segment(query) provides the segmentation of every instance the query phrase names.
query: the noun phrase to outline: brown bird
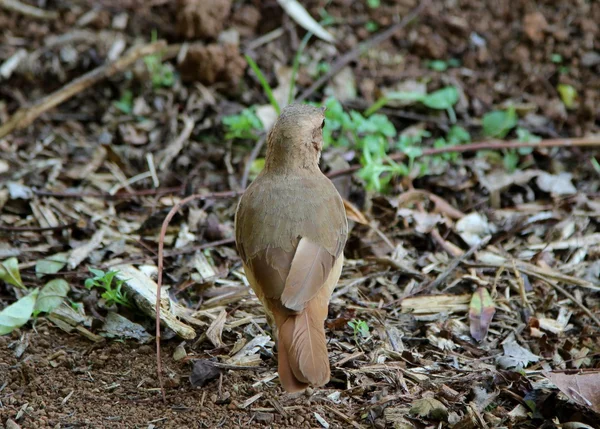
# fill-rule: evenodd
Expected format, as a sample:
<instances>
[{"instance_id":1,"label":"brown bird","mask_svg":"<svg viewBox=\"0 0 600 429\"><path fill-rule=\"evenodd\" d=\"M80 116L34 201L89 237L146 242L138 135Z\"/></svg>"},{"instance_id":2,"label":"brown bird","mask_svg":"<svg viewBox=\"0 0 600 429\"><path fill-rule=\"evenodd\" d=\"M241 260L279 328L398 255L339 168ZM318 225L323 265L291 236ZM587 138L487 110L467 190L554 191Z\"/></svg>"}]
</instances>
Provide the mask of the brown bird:
<instances>
[{"instance_id":1,"label":"brown bird","mask_svg":"<svg viewBox=\"0 0 600 429\"><path fill-rule=\"evenodd\" d=\"M319 161L323 144L324 109L300 104L293 104L284 108L280 116L268 135L265 165L263 170L245 192L239 202L235 218L236 243L248 281L263 305L277 342L279 379L288 393L304 389L309 385L324 386L330 379L330 368L324 328L330 298L340 276L343 263L343 252L348 232L347 220L343 201L333 184L319 169Z\"/></svg>"}]
</instances>

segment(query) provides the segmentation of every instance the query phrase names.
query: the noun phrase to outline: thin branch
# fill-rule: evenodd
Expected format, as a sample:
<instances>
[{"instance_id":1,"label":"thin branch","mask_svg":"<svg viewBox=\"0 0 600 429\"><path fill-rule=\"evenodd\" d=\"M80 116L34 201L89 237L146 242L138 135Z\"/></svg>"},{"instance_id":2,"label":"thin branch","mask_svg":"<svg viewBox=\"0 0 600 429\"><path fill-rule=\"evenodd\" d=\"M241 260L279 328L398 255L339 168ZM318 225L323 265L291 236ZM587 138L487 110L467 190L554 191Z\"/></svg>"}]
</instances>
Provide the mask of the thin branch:
<instances>
[{"instance_id":1,"label":"thin branch","mask_svg":"<svg viewBox=\"0 0 600 429\"><path fill-rule=\"evenodd\" d=\"M586 315L591 318L591 319L600 329L600 321L597 316L592 313L592 311L587 308L584 304L579 301L569 292L557 283L554 281L545 278L541 279L546 283L550 285L566 297L582 310Z\"/></svg>"},{"instance_id":2,"label":"thin branch","mask_svg":"<svg viewBox=\"0 0 600 429\"><path fill-rule=\"evenodd\" d=\"M16 227L5 225L0 225L0 231L17 232L36 232L51 231L55 231L67 229L70 229L76 226L76 222L72 222L67 224L49 227Z\"/></svg>"},{"instance_id":3,"label":"thin branch","mask_svg":"<svg viewBox=\"0 0 600 429\"><path fill-rule=\"evenodd\" d=\"M0 139L14 131L28 126L44 113L69 99L79 93L101 81L127 69L139 59L146 56L151 55L165 48L167 43L161 40L150 44L134 47L122 57L114 61L99 67L87 73L71 82L60 89L39 100L30 106L19 109L4 125L0 126Z\"/></svg>"},{"instance_id":4,"label":"thin branch","mask_svg":"<svg viewBox=\"0 0 600 429\"><path fill-rule=\"evenodd\" d=\"M166 397L162 375L162 368L160 342L160 305L163 271L164 249L164 241L169 223L178 210L188 203L195 200L218 199L235 197L239 194L234 191L228 191L206 194L194 194L185 198L172 207L162 224L159 238L158 257L158 273L155 310L156 314L155 322L156 324L156 341L157 363L157 371L163 402L166 402Z\"/></svg>"},{"instance_id":5,"label":"thin branch","mask_svg":"<svg viewBox=\"0 0 600 429\"><path fill-rule=\"evenodd\" d=\"M107 193L91 192L58 192L39 190L33 190L33 193L38 196L46 196L58 198L74 198L78 199L87 197L104 199L109 200L121 200L132 199L144 196L155 196L167 194L176 194L181 192L184 190L184 186L177 186L179 187L174 187L154 189L144 189L132 192L124 192L113 195Z\"/></svg>"},{"instance_id":6,"label":"thin branch","mask_svg":"<svg viewBox=\"0 0 600 429\"><path fill-rule=\"evenodd\" d=\"M0 7L8 10L16 12L28 17L43 20L56 20L59 16L58 12L54 11L48 11L26 4L20 2L16 0L0 0Z\"/></svg>"},{"instance_id":7,"label":"thin branch","mask_svg":"<svg viewBox=\"0 0 600 429\"><path fill-rule=\"evenodd\" d=\"M308 98L326 83L349 63L356 59L367 50L371 49L392 37L396 33L407 25L420 15L428 4L430 0L422 0L420 4L409 13L399 22L393 25L357 46L339 58L333 65L329 71L315 82L298 97L296 101L300 102Z\"/></svg>"},{"instance_id":8,"label":"thin branch","mask_svg":"<svg viewBox=\"0 0 600 429\"><path fill-rule=\"evenodd\" d=\"M541 148L566 147L600 147L600 137L587 137L585 138L576 138L548 139L537 142L503 141L496 140L467 144L450 146L439 148L430 148L424 149L418 158L422 158L428 156L433 156L446 153L462 153L475 152L485 150L498 150L509 149L532 148L537 149ZM352 173L360 169L361 165L354 165L347 168L333 171L328 173L327 177L332 178ZM407 157L402 151L401 153L390 154L389 158L394 161L402 161Z\"/></svg>"}]
</instances>

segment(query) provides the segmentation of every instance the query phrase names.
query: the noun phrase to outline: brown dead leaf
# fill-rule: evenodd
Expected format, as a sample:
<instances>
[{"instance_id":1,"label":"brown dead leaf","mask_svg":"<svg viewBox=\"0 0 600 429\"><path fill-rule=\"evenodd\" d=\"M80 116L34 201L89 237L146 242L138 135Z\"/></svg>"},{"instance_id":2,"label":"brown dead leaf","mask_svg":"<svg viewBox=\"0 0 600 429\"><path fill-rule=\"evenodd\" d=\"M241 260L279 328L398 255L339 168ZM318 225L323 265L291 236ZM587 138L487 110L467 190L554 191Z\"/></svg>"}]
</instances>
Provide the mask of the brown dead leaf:
<instances>
[{"instance_id":1,"label":"brown dead leaf","mask_svg":"<svg viewBox=\"0 0 600 429\"><path fill-rule=\"evenodd\" d=\"M595 412L600 414L600 371L586 372L573 374L569 374L556 372L543 372L543 375L558 387L569 399L578 404L589 408Z\"/></svg>"},{"instance_id":2,"label":"brown dead leaf","mask_svg":"<svg viewBox=\"0 0 600 429\"><path fill-rule=\"evenodd\" d=\"M396 200L396 206L401 207L407 204L428 199L434 203L435 211L442 213L452 219L460 219L466 215L452 206L452 205L442 198L430 192L414 189L403 193Z\"/></svg>"},{"instance_id":3,"label":"brown dead leaf","mask_svg":"<svg viewBox=\"0 0 600 429\"><path fill-rule=\"evenodd\" d=\"M222 347L223 343L221 337L224 325L226 320L227 312L223 309L212 323L206 332L207 337L212 343L216 347Z\"/></svg>"},{"instance_id":4,"label":"brown dead leaf","mask_svg":"<svg viewBox=\"0 0 600 429\"><path fill-rule=\"evenodd\" d=\"M364 225L370 224L366 218L359 209L350 202L343 198L344 207L346 211L346 214L348 219Z\"/></svg>"}]
</instances>

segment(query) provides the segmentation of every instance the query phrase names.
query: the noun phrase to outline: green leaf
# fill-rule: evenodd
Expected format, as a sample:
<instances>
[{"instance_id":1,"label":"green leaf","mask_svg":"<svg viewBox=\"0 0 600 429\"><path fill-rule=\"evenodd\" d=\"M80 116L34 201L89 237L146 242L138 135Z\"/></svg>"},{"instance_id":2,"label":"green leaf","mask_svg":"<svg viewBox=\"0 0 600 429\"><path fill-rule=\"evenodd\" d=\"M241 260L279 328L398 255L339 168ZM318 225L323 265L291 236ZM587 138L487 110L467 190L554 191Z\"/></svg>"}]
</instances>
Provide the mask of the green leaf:
<instances>
[{"instance_id":1,"label":"green leaf","mask_svg":"<svg viewBox=\"0 0 600 429\"><path fill-rule=\"evenodd\" d=\"M54 279L49 282L42 288L36 301L34 313L36 315L41 312L45 312L47 313L52 311L60 305L70 290L69 284L64 279Z\"/></svg>"},{"instance_id":2,"label":"green leaf","mask_svg":"<svg viewBox=\"0 0 600 429\"><path fill-rule=\"evenodd\" d=\"M572 109L574 106L578 96L577 92L573 86L566 84L560 84L556 87L563 103L567 109Z\"/></svg>"},{"instance_id":3,"label":"green leaf","mask_svg":"<svg viewBox=\"0 0 600 429\"><path fill-rule=\"evenodd\" d=\"M22 326L28 322L33 312L38 294L39 290L35 289L31 293L27 295L0 311L0 335L5 335Z\"/></svg>"},{"instance_id":4,"label":"green leaf","mask_svg":"<svg viewBox=\"0 0 600 429\"><path fill-rule=\"evenodd\" d=\"M371 33L376 31L379 29L379 25L374 21L369 20L365 25L365 29L369 32Z\"/></svg>"},{"instance_id":5,"label":"green leaf","mask_svg":"<svg viewBox=\"0 0 600 429\"><path fill-rule=\"evenodd\" d=\"M433 109L442 110L448 109L457 103L459 97L458 90L453 86L449 86L436 91L425 96L422 100L423 104Z\"/></svg>"},{"instance_id":6,"label":"green leaf","mask_svg":"<svg viewBox=\"0 0 600 429\"><path fill-rule=\"evenodd\" d=\"M388 118L386 115L376 114L369 117L368 123L373 124L375 128L375 132L381 133L387 137L395 137L397 133L395 127Z\"/></svg>"},{"instance_id":7,"label":"green leaf","mask_svg":"<svg viewBox=\"0 0 600 429\"><path fill-rule=\"evenodd\" d=\"M482 121L484 134L489 137L503 138L507 135L509 131L517 125L517 117L515 109L511 106L508 110L497 110L485 114Z\"/></svg>"},{"instance_id":8,"label":"green leaf","mask_svg":"<svg viewBox=\"0 0 600 429\"><path fill-rule=\"evenodd\" d=\"M555 53L551 55L551 60L552 62L557 64L562 63L563 59L561 55L556 53Z\"/></svg>"},{"instance_id":9,"label":"green leaf","mask_svg":"<svg viewBox=\"0 0 600 429\"><path fill-rule=\"evenodd\" d=\"M447 70L449 65L446 61L440 60L432 60L427 62L427 67L435 71L442 72Z\"/></svg>"},{"instance_id":10,"label":"green leaf","mask_svg":"<svg viewBox=\"0 0 600 429\"><path fill-rule=\"evenodd\" d=\"M17 258L13 257L0 262L0 279L7 283L22 289L26 289L26 288L22 281L19 270Z\"/></svg>"},{"instance_id":11,"label":"green leaf","mask_svg":"<svg viewBox=\"0 0 600 429\"><path fill-rule=\"evenodd\" d=\"M40 278L47 274L54 274L58 272L63 269L67 262L68 256L68 252L61 252L46 258L40 259L36 262L35 269L37 277Z\"/></svg>"},{"instance_id":12,"label":"green leaf","mask_svg":"<svg viewBox=\"0 0 600 429\"><path fill-rule=\"evenodd\" d=\"M519 162L520 158L518 152L514 150L508 150L504 152L503 161L504 168L509 172L512 173L517 169Z\"/></svg>"},{"instance_id":13,"label":"green leaf","mask_svg":"<svg viewBox=\"0 0 600 429\"><path fill-rule=\"evenodd\" d=\"M449 131L447 135L447 140L451 145L455 145L465 143L470 143L471 139L470 133L463 127L457 125L453 125Z\"/></svg>"},{"instance_id":14,"label":"green leaf","mask_svg":"<svg viewBox=\"0 0 600 429\"><path fill-rule=\"evenodd\" d=\"M131 114L133 106L133 94L129 89L123 92L120 100L113 102L113 105L122 112L126 114Z\"/></svg>"},{"instance_id":15,"label":"green leaf","mask_svg":"<svg viewBox=\"0 0 600 429\"><path fill-rule=\"evenodd\" d=\"M272 89L267 80L255 61L247 54L243 54L246 60L256 75L268 99L279 116L280 112L280 107L278 103L273 94Z\"/></svg>"},{"instance_id":16,"label":"green leaf","mask_svg":"<svg viewBox=\"0 0 600 429\"><path fill-rule=\"evenodd\" d=\"M249 175L252 180L264 169L265 162L265 158L256 158L252 163L250 167L250 173Z\"/></svg>"},{"instance_id":17,"label":"green leaf","mask_svg":"<svg viewBox=\"0 0 600 429\"><path fill-rule=\"evenodd\" d=\"M381 5L380 0L367 0L367 5L368 3L369 8L377 8Z\"/></svg>"},{"instance_id":18,"label":"green leaf","mask_svg":"<svg viewBox=\"0 0 600 429\"><path fill-rule=\"evenodd\" d=\"M256 140L258 137L258 133L264 128L262 123L251 108L246 108L238 114L225 116L223 117L222 122L225 126L226 131L225 138L228 139L252 139Z\"/></svg>"}]
</instances>

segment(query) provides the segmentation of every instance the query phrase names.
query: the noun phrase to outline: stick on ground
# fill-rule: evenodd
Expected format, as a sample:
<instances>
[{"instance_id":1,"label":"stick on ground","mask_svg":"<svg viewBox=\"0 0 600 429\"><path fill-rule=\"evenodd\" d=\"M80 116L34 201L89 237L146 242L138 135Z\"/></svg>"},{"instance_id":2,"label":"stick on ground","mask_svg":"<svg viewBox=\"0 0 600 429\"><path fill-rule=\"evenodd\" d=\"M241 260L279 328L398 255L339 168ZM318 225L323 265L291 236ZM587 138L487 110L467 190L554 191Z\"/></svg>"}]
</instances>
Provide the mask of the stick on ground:
<instances>
[{"instance_id":1,"label":"stick on ground","mask_svg":"<svg viewBox=\"0 0 600 429\"><path fill-rule=\"evenodd\" d=\"M19 109L7 122L0 127L0 139L16 130L25 128L35 121L39 116L88 88L101 81L127 69L139 59L146 56L151 55L165 48L167 43L161 40L150 44L134 47L122 57L114 61L99 67L87 73L71 82L60 89L39 100L30 106Z\"/></svg>"}]
</instances>

